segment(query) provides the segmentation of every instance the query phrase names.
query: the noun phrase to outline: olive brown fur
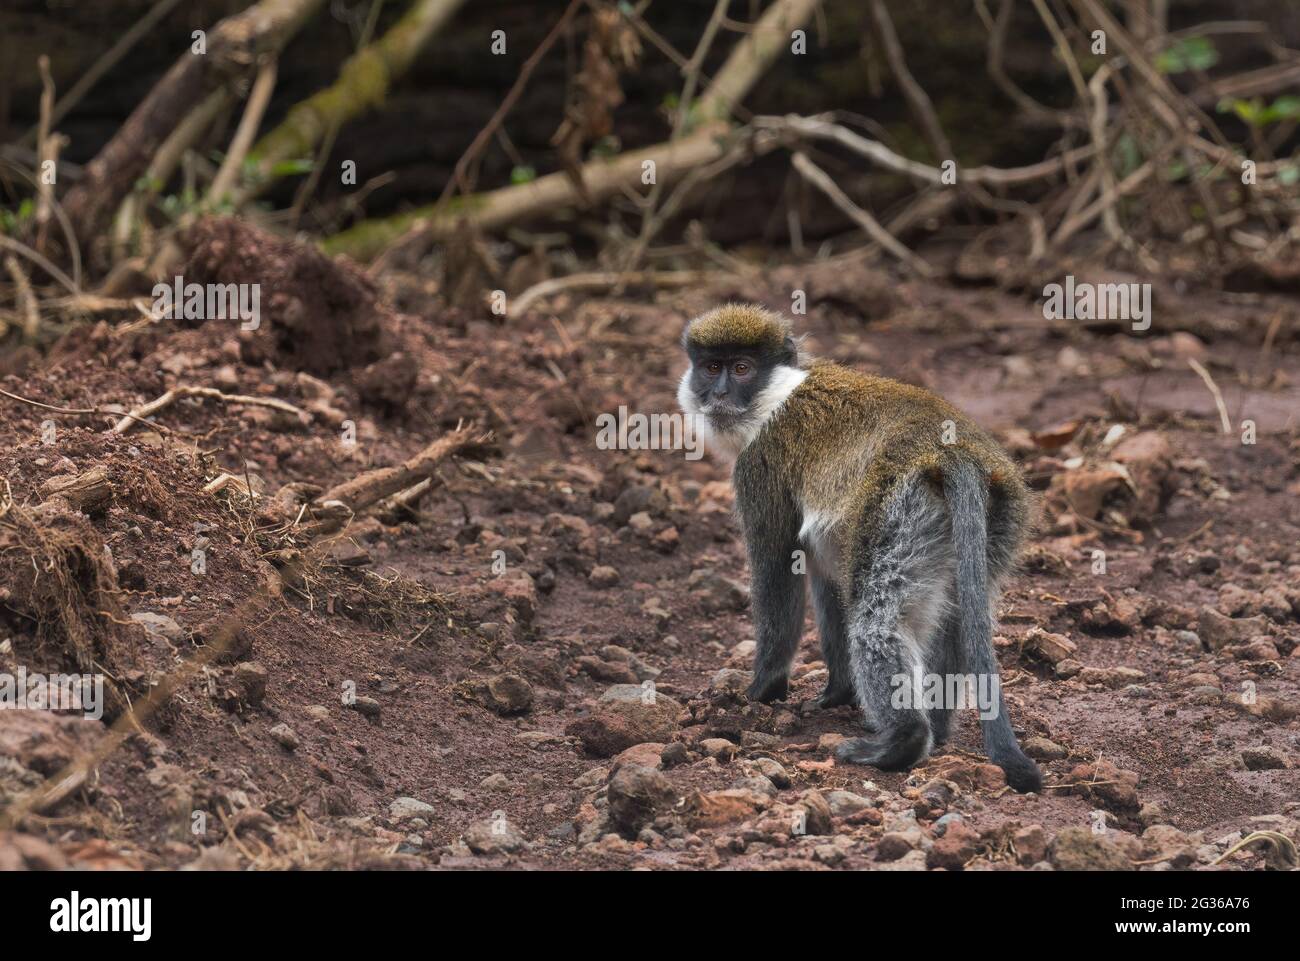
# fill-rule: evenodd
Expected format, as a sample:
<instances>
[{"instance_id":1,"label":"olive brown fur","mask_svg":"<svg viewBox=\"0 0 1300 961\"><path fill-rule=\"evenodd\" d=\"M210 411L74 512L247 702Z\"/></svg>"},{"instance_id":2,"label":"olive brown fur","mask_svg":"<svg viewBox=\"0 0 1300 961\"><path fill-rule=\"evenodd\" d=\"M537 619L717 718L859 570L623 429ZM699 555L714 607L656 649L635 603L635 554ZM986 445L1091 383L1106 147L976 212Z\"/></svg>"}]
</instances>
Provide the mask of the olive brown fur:
<instances>
[{"instance_id":1,"label":"olive brown fur","mask_svg":"<svg viewBox=\"0 0 1300 961\"><path fill-rule=\"evenodd\" d=\"M953 705L924 706L917 690L911 702L894 697L900 678L924 675L998 677L990 616L1026 533L1033 503L1017 467L995 442L960 411L929 391L822 361L803 363L788 321L760 307L729 303L690 322L682 340L692 364L679 385L678 400L711 447L734 458L733 485L749 558L756 651L750 698L767 701L786 697L790 667L802 631L807 580L811 581L824 660L830 677L819 701L825 707L856 702L864 711L868 735L843 742L835 752L841 761L893 769L914 766L948 736ZM985 750L1018 791L1041 787L1039 768L1020 751L998 683L996 709L980 712ZM799 551L806 557L809 577L800 572Z\"/></svg>"}]
</instances>

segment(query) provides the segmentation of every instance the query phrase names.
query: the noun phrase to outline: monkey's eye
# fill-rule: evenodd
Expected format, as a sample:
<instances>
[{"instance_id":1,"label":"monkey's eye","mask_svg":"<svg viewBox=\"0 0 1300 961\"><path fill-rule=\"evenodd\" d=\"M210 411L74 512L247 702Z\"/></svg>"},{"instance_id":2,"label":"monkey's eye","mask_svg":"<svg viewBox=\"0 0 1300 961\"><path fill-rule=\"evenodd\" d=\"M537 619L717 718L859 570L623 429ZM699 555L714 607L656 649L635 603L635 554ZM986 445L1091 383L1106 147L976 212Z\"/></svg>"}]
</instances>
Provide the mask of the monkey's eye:
<instances>
[{"instance_id":1,"label":"monkey's eye","mask_svg":"<svg viewBox=\"0 0 1300 961\"><path fill-rule=\"evenodd\" d=\"M749 374L751 369L750 365L744 362L734 364L733 371L738 377L743 377Z\"/></svg>"},{"instance_id":2,"label":"monkey's eye","mask_svg":"<svg viewBox=\"0 0 1300 961\"><path fill-rule=\"evenodd\" d=\"M705 369L710 375L715 376L721 372L722 366L719 362L715 361L705 365Z\"/></svg>"}]
</instances>

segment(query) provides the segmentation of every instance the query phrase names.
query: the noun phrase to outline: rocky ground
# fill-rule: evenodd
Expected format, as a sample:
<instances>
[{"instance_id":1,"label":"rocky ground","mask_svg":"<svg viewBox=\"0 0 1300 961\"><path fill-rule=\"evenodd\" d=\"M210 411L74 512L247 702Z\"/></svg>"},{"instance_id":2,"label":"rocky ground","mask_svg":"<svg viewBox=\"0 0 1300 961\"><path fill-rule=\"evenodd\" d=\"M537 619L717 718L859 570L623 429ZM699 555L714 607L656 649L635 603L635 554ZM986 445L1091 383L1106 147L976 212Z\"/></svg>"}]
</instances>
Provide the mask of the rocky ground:
<instances>
[{"instance_id":1,"label":"rocky ground","mask_svg":"<svg viewBox=\"0 0 1300 961\"><path fill-rule=\"evenodd\" d=\"M146 321L131 311L90 318L0 387L65 409L142 403L179 384L284 400L303 414L189 397L116 435L105 417L59 414L1 399L0 464L14 503L0 523L0 671L96 667L109 673L117 699L108 724L30 710L0 716L0 814L89 750L100 759L78 788L0 835L0 866L936 869L1253 869L1296 865L1282 841L1238 842L1262 830L1300 838L1300 509L1300 365L1295 294L1224 294L1173 281L1158 291L1155 325L1145 334L1043 318L1031 295L984 286L901 282L885 268L854 262L777 270L756 281L647 296L560 301L509 323L446 306L435 284L418 273L351 279L337 289L290 256L278 263L263 330ZM1042 795L1016 795L981 754L975 718L964 715L948 748L908 774L834 764L831 750L860 729L852 709L814 710L824 674L810 614L788 701L764 707L743 698L751 648L745 569L725 465L673 451L607 451L594 444L598 412L673 410L682 321L717 301L742 296L788 311L792 288L808 291L808 350L941 391L1002 439L1042 496L1040 527L1001 608L998 643L1006 691L1021 738L1047 774ZM304 498L371 468L400 462L463 421L493 438L443 465L423 501L365 513L331 541L309 539ZM200 245L189 268L220 280L229 253L219 234ZM1222 435L1215 401L1187 360L1202 362L1223 391L1233 434ZM71 505L59 492L97 470L108 493ZM169 690L164 680L205 650L211 660ZM1238 424L1254 421L1257 443L1242 444ZM133 727L125 704L151 707Z\"/></svg>"}]
</instances>

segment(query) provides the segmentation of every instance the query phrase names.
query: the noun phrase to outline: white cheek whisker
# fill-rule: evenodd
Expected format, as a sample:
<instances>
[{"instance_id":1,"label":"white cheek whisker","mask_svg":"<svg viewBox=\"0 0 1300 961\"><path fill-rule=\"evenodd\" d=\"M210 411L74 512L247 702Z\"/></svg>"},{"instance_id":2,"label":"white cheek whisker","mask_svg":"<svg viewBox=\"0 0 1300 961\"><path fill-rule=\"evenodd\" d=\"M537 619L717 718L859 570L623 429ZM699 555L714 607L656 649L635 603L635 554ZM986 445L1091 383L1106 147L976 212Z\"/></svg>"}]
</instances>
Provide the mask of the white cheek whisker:
<instances>
[{"instance_id":1,"label":"white cheek whisker","mask_svg":"<svg viewBox=\"0 0 1300 961\"><path fill-rule=\"evenodd\" d=\"M696 419L696 429L707 448L734 459L760 432L769 419L781 408L792 393L808 377L805 370L786 365L779 365L774 368L767 384L756 396L744 416L724 429L720 429L702 409L690 387L691 370L687 370L679 383L678 402L684 413Z\"/></svg>"}]
</instances>

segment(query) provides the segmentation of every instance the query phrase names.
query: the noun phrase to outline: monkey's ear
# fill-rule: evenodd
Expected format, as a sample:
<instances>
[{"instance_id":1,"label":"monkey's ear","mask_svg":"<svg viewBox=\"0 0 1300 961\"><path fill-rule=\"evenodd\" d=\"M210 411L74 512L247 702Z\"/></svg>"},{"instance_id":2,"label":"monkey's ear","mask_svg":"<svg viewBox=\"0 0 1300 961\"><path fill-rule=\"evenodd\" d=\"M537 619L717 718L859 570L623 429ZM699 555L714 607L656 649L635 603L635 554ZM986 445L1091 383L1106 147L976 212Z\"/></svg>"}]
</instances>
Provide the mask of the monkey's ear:
<instances>
[{"instance_id":1,"label":"monkey's ear","mask_svg":"<svg viewBox=\"0 0 1300 961\"><path fill-rule=\"evenodd\" d=\"M798 354L798 341L792 336L788 334L783 338L783 351L784 353L783 362L792 366L797 366Z\"/></svg>"}]
</instances>

